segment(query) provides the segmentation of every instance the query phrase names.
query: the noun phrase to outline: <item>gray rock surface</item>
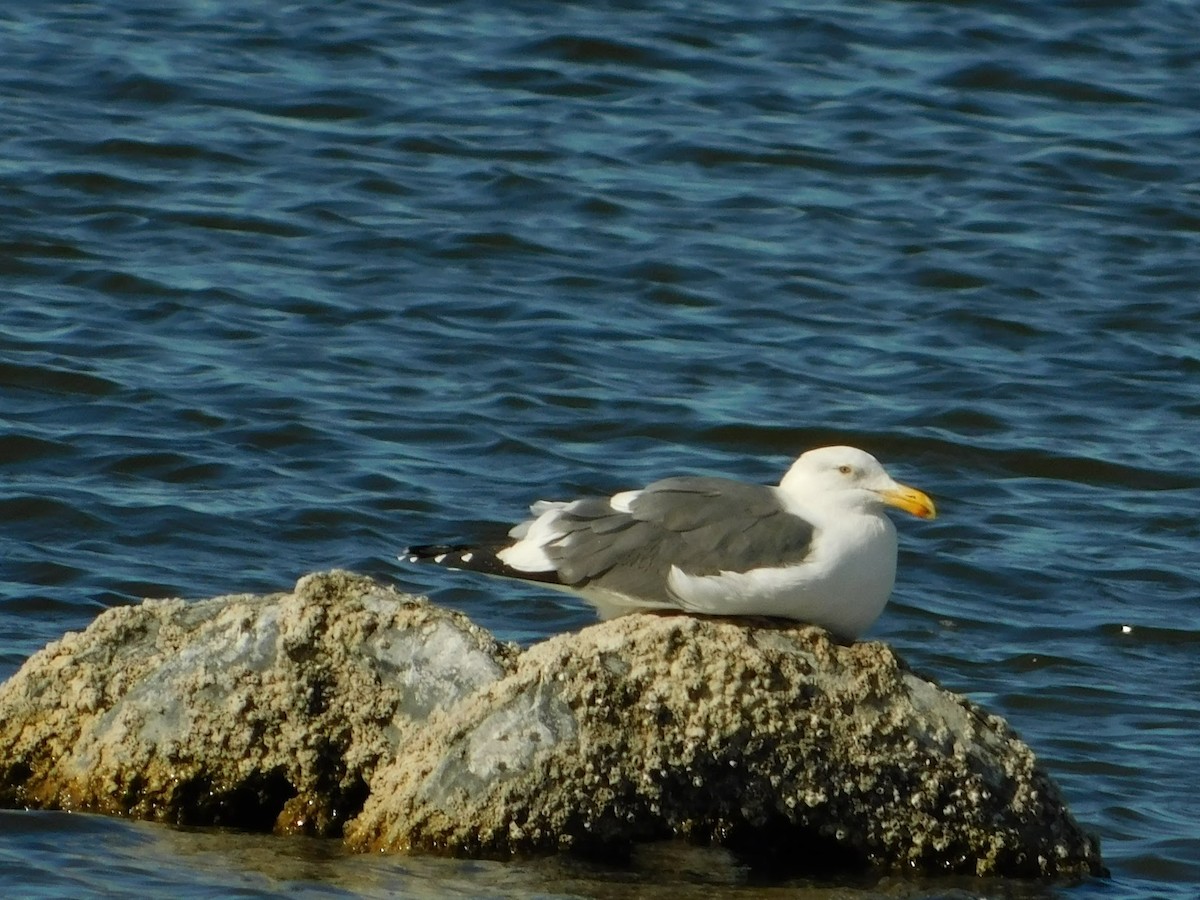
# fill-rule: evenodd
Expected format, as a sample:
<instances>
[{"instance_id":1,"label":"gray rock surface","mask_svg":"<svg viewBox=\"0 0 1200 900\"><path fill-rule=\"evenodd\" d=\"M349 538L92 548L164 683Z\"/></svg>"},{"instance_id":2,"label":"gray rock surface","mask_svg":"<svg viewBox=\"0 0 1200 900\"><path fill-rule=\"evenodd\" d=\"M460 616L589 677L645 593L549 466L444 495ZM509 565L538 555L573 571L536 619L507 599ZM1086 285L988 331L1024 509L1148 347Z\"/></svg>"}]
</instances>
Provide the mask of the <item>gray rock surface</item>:
<instances>
[{"instance_id":1,"label":"gray rock surface","mask_svg":"<svg viewBox=\"0 0 1200 900\"><path fill-rule=\"evenodd\" d=\"M1030 751L1001 720L913 674L880 642L838 646L820 629L798 625L758 626L709 619L642 615L625 617L546 641L522 653L515 672L428 722L397 759L377 770L363 813L348 825L347 838L358 849L426 849L487 855L621 846L679 835L812 870L871 866L889 870L1035 876L1101 872L1098 844L1080 829Z\"/></svg>"},{"instance_id":2,"label":"gray rock surface","mask_svg":"<svg viewBox=\"0 0 1200 900\"><path fill-rule=\"evenodd\" d=\"M345 819L362 808L367 780L381 758L392 759L406 727L504 674L513 664L516 649L501 644L462 616L347 573L334 572L302 578L291 593L266 596L239 595L192 603L172 599L106 610L84 633L69 634L38 652L0 690L0 805L102 812L181 824L213 824L316 834L340 834Z\"/></svg>"},{"instance_id":3,"label":"gray rock surface","mask_svg":"<svg viewBox=\"0 0 1200 900\"><path fill-rule=\"evenodd\" d=\"M1079 828L1029 750L1002 721L912 673L882 643L836 644L817 628L656 615L628 616L545 641L519 654L461 616L346 572L306 576L286 595L225 597L202 602L156 601L106 611L87 630L46 646L0 689L0 805L89 810L171 822L338 835L358 850L418 850L496 856L564 850L622 852L640 843L675 837L721 846L796 871L881 870L1034 876L1101 873L1097 842Z\"/></svg>"}]
</instances>

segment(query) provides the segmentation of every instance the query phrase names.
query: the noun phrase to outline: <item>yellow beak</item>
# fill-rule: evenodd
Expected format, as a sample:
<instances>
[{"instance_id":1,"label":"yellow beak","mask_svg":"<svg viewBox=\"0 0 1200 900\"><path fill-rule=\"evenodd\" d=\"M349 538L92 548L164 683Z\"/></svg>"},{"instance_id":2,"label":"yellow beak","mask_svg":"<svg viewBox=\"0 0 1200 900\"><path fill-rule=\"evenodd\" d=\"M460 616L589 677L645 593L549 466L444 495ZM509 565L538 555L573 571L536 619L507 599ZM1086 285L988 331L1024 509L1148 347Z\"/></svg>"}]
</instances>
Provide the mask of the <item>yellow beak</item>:
<instances>
[{"instance_id":1,"label":"yellow beak","mask_svg":"<svg viewBox=\"0 0 1200 900\"><path fill-rule=\"evenodd\" d=\"M931 519L936 517L936 506L930 497L921 491L904 485L897 484L895 488L879 492L885 503L906 511L920 518Z\"/></svg>"}]
</instances>

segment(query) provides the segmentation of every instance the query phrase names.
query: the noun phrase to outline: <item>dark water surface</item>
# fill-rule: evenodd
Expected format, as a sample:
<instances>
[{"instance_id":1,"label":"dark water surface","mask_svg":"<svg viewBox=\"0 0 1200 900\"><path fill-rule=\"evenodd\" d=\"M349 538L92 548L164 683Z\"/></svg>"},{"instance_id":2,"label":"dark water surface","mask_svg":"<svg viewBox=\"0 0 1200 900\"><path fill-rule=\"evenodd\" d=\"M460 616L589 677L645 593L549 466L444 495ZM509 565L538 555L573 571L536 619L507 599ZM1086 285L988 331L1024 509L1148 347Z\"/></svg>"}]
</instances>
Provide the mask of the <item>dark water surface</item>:
<instances>
[{"instance_id":1,"label":"dark water surface","mask_svg":"<svg viewBox=\"0 0 1200 900\"><path fill-rule=\"evenodd\" d=\"M368 572L462 609L504 637L527 641L586 624L591 615L567 598L401 566L393 558L406 542L469 535L520 515L529 500L638 485L660 475L699 472L773 481L802 449L831 442L860 444L939 501L941 519L903 522L898 591L874 632L921 670L1009 718L1061 784L1077 816L1101 836L1113 879L1073 885L863 883L815 889L812 896L1194 898L1200 890L1200 574L1200 298L1200 8L1191 2L957 3L382 3L111 2L6 4L0 18L0 676L106 607L140 598L284 589L306 571L340 566ZM514 864L347 857L331 845L174 830L85 816L0 812L0 881L7 897L151 896L659 895L774 892L710 853L613 872L566 861Z\"/></svg>"}]
</instances>

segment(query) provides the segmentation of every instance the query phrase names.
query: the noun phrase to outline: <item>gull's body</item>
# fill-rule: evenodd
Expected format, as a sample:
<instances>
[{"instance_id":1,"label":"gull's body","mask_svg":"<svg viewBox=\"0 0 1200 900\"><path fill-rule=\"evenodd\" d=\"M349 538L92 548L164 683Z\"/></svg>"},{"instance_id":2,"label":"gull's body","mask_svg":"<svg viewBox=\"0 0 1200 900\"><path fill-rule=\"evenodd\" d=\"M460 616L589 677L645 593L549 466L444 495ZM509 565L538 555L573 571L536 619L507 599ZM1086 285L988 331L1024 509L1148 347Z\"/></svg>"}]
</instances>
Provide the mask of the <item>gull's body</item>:
<instances>
[{"instance_id":1,"label":"gull's body","mask_svg":"<svg viewBox=\"0 0 1200 900\"><path fill-rule=\"evenodd\" d=\"M894 584L897 546L895 527L883 510L892 505L924 518L935 516L934 505L924 493L895 482L871 455L851 447L827 447L807 452L794 463L777 486L754 485L715 477L670 478L609 497L533 504L533 517L512 528L510 543L491 547L433 545L409 548L409 558L540 583L576 593L594 605L603 618L644 610L675 610L706 615L782 617L817 624L845 638L855 638L868 628L883 610Z\"/></svg>"}]
</instances>

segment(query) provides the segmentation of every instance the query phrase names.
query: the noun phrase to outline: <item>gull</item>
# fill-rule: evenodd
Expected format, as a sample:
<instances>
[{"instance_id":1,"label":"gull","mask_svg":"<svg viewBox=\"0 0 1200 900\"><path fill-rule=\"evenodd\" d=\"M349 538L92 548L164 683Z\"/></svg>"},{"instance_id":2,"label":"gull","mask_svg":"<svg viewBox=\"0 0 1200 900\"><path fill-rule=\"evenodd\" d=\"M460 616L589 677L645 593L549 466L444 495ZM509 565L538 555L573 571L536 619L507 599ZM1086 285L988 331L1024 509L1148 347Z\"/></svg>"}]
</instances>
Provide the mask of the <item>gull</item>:
<instances>
[{"instance_id":1,"label":"gull","mask_svg":"<svg viewBox=\"0 0 1200 900\"><path fill-rule=\"evenodd\" d=\"M895 481L872 455L854 447L834 446L810 450L796 459L776 487L707 476L671 477L611 496L534 503L529 518L511 529L508 541L496 544L433 544L408 547L407 560L532 582L577 594L594 606L602 619L642 611L672 611L709 616L786 618L820 626L851 641L868 629L883 611L896 580L897 532L885 510L892 506L927 520L936 517L935 503L923 492Z\"/></svg>"}]
</instances>

